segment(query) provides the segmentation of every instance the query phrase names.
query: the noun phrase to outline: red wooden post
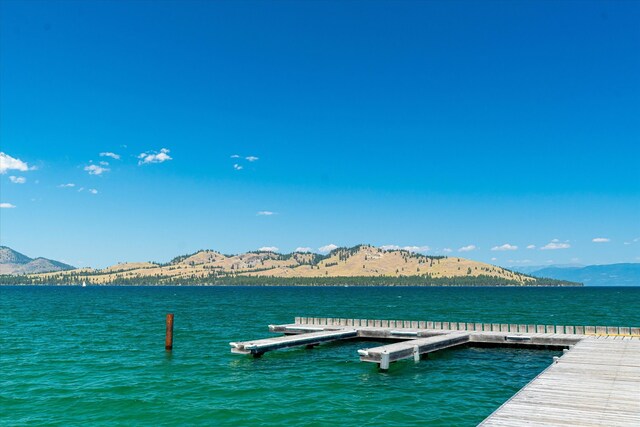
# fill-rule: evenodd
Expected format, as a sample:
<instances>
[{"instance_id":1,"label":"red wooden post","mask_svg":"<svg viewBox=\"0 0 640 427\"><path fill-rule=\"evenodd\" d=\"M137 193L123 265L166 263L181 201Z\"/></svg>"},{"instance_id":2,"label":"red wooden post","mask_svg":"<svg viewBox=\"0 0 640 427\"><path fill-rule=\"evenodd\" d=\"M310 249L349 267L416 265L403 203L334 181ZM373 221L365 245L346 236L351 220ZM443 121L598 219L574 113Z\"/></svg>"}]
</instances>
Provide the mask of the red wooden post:
<instances>
[{"instance_id":1,"label":"red wooden post","mask_svg":"<svg viewBox=\"0 0 640 427\"><path fill-rule=\"evenodd\" d=\"M168 350L172 350L173 344L173 331L174 315L173 313L169 313L166 317L166 330L165 349Z\"/></svg>"}]
</instances>

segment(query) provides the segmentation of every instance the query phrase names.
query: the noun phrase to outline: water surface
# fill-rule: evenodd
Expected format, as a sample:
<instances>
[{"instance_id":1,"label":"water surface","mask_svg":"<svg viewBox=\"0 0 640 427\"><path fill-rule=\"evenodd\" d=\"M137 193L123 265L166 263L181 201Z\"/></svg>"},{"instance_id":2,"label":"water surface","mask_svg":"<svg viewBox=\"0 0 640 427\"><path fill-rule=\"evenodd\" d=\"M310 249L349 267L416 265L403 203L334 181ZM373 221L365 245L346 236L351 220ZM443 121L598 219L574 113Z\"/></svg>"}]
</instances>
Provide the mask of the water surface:
<instances>
[{"instance_id":1,"label":"water surface","mask_svg":"<svg viewBox=\"0 0 640 427\"><path fill-rule=\"evenodd\" d=\"M474 426L547 366L557 351L471 348L444 350L417 364L407 361L396 363L388 373L379 373L373 364L359 363L356 350L373 344L358 342L324 345L311 350L295 349L270 353L259 359L230 354L228 342L269 336L268 323L287 323L300 316L483 322L640 326L640 288L354 288L197 287L0 287L0 425L235 425L268 426L282 425L327 426L391 425ZM164 351L164 317L167 312L175 312L175 348L170 354Z\"/></svg>"}]
</instances>

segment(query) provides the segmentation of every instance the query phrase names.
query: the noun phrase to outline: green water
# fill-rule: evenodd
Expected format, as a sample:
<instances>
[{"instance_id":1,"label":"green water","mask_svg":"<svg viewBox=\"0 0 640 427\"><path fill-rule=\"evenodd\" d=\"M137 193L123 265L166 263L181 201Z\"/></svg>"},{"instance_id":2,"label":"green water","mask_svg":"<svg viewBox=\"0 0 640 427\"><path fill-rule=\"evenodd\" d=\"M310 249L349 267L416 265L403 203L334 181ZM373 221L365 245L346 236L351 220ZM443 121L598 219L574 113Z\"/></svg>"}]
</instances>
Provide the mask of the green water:
<instances>
[{"instance_id":1,"label":"green water","mask_svg":"<svg viewBox=\"0 0 640 427\"><path fill-rule=\"evenodd\" d=\"M323 345L312 350L296 349L269 353L260 359L230 354L228 342L269 336L268 323L289 323L297 316L463 321L473 322L640 326L640 288L526 288L231 288L175 287L169 288L69 287L0 287L0 425L199 425L270 426L274 425L345 426L389 425L474 426L552 362L555 351L465 348L439 352L416 365L411 361L395 363L388 373L379 373L372 364L359 363L356 350L373 344L358 342ZM175 312L175 347L173 353L164 352L164 317L167 312Z\"/></svg>"}]
</instances>

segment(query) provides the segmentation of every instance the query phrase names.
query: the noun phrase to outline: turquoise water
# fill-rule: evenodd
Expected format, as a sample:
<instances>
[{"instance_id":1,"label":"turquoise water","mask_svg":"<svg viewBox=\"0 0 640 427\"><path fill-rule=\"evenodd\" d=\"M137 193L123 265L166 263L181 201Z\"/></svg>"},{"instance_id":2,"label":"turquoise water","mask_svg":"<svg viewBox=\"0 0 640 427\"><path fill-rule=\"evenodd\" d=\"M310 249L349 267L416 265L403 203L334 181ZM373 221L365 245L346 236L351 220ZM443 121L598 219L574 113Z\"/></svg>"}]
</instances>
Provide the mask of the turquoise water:
<instances>
[{"instance_id":1,"label":"turquoise water","mask_svg":"<svg viewBox=\"0 0 640 427\"><path fill-rule=\"evenodd\" d=\"M333 426L389 425L474 426L552 362L557 352L539 350L466 348L439 352L416 365L411 361L395 363L388 373L379 373L373 364L359 363L356 350L372 343L352 342L320 346L312 350L295 349L269 353L260 359L230 354L228 342L269 336L268 323L290 323L294 316L401 319L509 323L640 326L640 288L371 288L123 287L0 287L0 425L226 425L273 426L278 425ZM164 317L167 312L175 312L175 347L172 353L164 352Z\"/></svg>"}]
</instances>

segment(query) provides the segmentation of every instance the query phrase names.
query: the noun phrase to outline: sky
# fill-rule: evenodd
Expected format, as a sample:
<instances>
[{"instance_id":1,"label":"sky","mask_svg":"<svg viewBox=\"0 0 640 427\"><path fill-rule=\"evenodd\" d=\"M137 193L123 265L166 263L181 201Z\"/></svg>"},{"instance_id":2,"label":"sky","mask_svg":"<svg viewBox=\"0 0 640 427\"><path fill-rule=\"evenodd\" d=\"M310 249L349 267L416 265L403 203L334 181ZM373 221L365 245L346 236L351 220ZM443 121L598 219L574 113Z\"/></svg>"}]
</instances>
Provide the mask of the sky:
<instances>
[{"instance_id":1,"label":"sky","mask_svg":"<svg viewBox=\"0 0 640 427\"><path fill-rule=\"evenodd\" d=\"M22 1L2 0L0 8L0 243L33 257L42 256L81 266L101 267L124 261L163 261L204 248L228 254L266 248L285 253L301 248L318 252L364 243L388 247L406 247L426 254L460 256L500 265L597 264L640 261L640 25L640 2L438 1Z\"/></svg>"}]
</instances>

